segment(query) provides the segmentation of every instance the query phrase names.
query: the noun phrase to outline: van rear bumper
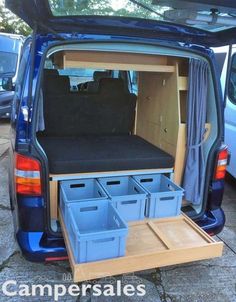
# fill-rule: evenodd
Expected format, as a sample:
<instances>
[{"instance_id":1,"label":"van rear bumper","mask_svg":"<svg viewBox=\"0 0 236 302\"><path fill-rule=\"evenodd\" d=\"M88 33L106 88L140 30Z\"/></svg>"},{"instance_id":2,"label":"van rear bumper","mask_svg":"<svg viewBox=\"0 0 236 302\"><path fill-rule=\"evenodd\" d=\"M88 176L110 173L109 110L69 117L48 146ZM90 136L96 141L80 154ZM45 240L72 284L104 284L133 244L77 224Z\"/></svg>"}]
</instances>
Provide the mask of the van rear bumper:
<instances>
[{"instance_id":1,"label":"van rear bumper","mask_svg":"<svg viewBox=\"0 0 236 302\"><path fill-rule=\"evenodd\" d=\"M17 240L20 248L24 257L28 260L34 262L42 262L47 261L47 258L60 258L64 259L67 255L66 249L65 247L63 238L60 238L57 240L52 245L49 241L47 246L43 243L44 233L40 232L28 232L18 231L16 235Z\"/></svg>"},{"instance_id":2,"label":"van rear bumper","mask_svg":"<svg viewBox=\"0 0 236 302\"><path fill-rule=\"evenodd\" d=\"M204 216L199 220L195 222L199 225L199 226L209 234L211 235L215 235L221 232L225 224L225 215L222 209L220 208L219 208L206 212L205 212Z\"/></svg>"},{"instance_id":3,"label":"van rear bumper","mask_svg":"<svg viewBox=\"0 0 236 302\"><path fill-rule=\"evenodd\" d=\"M57 258L61 258L61 260L65 260L66 255L67 257L67 252L65 247L63 238L49 237L43 232L24 232L19 230L16 235L18 243L21 249L23 256L28 260L34 262L41 262L53 260L60 260ZM223 229L225 222L225 217L224 213L222 209L217 209L205 213L201 220L197 220L197 224L201 227L208 233L214 235L218 233Z\"/></svg>"}]
</instances>

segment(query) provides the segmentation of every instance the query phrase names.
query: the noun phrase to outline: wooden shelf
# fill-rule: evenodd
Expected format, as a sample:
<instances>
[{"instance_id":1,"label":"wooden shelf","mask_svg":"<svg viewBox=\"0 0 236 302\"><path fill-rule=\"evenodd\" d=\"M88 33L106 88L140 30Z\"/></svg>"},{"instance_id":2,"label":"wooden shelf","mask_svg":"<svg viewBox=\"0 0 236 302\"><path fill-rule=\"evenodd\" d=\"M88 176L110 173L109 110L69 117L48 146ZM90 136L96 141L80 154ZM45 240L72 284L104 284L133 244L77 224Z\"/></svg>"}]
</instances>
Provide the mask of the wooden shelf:
<instances>
[{"instance_id":1,"label":"wooden shelf","mask_svg":"<svg viewBox=\"0 0 236 302\"><path fill-rule=\"evenodd\" d=\"M121 70L128 71L126 70L141 71L153 72L164 73L172 73L176 71L175 66L168 64L166 56L151 55L134 53L111 52L95 51L65 51L59 53L54 56L54 61L59 67L64 68L81 68L100 69L117 70Z\"/></svg>"},{"instance_id":2,"label":"wooden shelf","mask_svg":"<svg viewBox=\"0 0 236 302\"><path fill-rule=\"evenodd\" d=\"M90 280L115 275L171 265L206 259L221 256L223 249L223 242L217 242L196 225L193 221L183 214L177 217L161 219L147 220L129 223L129 233L127 241L126 256L118 258L101 261L79 264L75 263L65 225L60 214L60 220L64 237L73 274L74 282L81 282L85 280Z\"/></svg>"},{"instance_id":3,"label":"wooden shelf","mask_svg":"<svg viewBox=\"0 0 236 302\"><path fill-rule=\"evenodd\" d=\"M49 175L50 181L54 181L69 180L77 179L96 178L103 177L124 176L147 174L166 173L171 173L173 172L173 168L162 168L160 169L149 169L129 170L112 171L100 172L90 172L84 173L64 174L51 174Z\"/></svg>"}]
</instances>

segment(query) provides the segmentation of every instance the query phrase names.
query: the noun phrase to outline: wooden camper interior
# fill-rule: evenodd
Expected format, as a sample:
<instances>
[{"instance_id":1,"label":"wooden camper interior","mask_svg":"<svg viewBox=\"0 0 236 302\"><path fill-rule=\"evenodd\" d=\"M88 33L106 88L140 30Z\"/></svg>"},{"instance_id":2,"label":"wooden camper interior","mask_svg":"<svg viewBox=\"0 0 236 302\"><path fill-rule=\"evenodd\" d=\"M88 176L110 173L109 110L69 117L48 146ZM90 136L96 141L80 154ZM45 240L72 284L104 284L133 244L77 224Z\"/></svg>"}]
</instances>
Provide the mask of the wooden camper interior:
<instances>
[{"instance_id":1,"label":"wooden camper interior","mask_svg":"<svg viewBox=\"0 0 236 302\"><path fill-rule=\"evenodd\" d=\"M82 68L133 71L138 72L138 93L133 134L140 137L174 157L175 163L172 169L166 169L167 174L174 170L174 180L176 184L181 184L184 166L186 137L186 104L188 85L188 59L175 57L152 55L111 52L87 51L65 51L54 54L54 63L59 69L72 68ZM50 193L51 215L53 219L58 219L58 201L59 181L65 179L70 179L94 177L97 173L91 173L50 174ZM102 171L99 175L109 176L119 174L130 174L144 173L146 174L160 171L156 169L150 169L123 171L115 171L111 172ZM206 124L206 129L205 140L208 137L211 129L210 124Z\"/></svg>"},{"instance_id":2,"label":"wooden camper interior","mask_svg":"<svg viewBox=\"0 0 236 302\"><path fill-rule=\"evenodd\" d=\"M186 135L186 102L188 86L188 59L163 56L137 54L92 52L86 51L66 51L55 54L54 59L59 68L83 68L117 70L132 70L138 72L138 93L133 134L142 138L173 156L176 163L170 168L162 168L161 172L172 173L175 183L181 184L184 166ZM51 218L60 220L61 226L67 249L74 280L76 282L152 268L205 259L221 256L224 244L215 241L202 230L189 218L183 214L177 217L158 219L146 219L142 221L129 223L129 233L127 241L126 256L119 258L102 261L78 264L75 260L72 251L66 228L58 206L58 200L59 184L61 180L118 175L126 175L156 173L160 169L151 169L125 171L111 171L63 174L50 174L50 194ZM205 139L207 139L211 129L210 124L206 124L206 132Z\"/></svg>"}]
</instances>

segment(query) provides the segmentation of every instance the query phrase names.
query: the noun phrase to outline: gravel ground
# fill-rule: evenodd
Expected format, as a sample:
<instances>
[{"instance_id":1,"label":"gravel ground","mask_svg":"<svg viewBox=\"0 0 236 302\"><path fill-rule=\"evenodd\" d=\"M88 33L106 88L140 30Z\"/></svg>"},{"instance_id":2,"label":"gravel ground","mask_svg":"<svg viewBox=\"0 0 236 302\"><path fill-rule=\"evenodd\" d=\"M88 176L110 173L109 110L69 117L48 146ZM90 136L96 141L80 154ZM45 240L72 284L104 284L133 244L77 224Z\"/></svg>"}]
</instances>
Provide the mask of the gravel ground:
<instances>
[{"instance_id":1,"label":"gravel ground","mask_svg":"<svg viewBox=\"0 0 236 302\"><path fill-rule=\"evenodd\" d=\"M104 302L118 302L125 301L130 302L134 301L157 302L209 302L236 302L236 183L227 183L223 206L225 211L227 220L225 228L215 239L225 241L224 255L221 258L193 263L140 272L132 275L120 276L111 279L110 281L114 281L121 280L123 285L128 282L136 285L140 283L145 284L147 293L145 297L128 297L124 296L118 297L94 297L88 292L86 297L71 297L69 295L59 299L59 301L78 301L85 302L89 301ZM8 280L16 280L18 284L63 284L68 285L72 283L64 278L70 278L70 268L68 262L61 262L46 264L41 264L31 263L25 260L21 255L14 238L13 228L8 196L8 182L7 175L8 159L6 151L9 145L9 126L7 122L0 123L0 281L1 285ZM53 297L4 297L0 286L0 301L54 301ZM97 283L103 283L105 280L98 280Z\"/></svg>"}]
</instances>

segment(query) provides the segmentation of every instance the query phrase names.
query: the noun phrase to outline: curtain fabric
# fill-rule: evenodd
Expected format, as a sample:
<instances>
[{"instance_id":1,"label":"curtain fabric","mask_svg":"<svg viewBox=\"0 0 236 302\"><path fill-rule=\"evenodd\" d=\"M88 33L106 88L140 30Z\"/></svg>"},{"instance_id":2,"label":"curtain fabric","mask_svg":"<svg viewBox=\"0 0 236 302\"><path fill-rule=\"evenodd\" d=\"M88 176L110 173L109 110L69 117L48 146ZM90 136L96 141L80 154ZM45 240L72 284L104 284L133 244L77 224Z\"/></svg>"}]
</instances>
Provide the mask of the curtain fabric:
<instances>
[{"instance_id":1,"label":"curtain fabric","mask_svg":"<svg viewBox=\"0 0 236 302\"><path fill-rule=\"evenodd\" d=\"M208 81L209 73L208 63L199 59L190 59L188 92L187 103L187 136L186 157L186 161L183 182L183 187L185 190L185 199L198 206L201 202L203 189L205 178L205 163L203 151L203 142L204 138L207 108Z\"/></svg>"}]
</instances>

